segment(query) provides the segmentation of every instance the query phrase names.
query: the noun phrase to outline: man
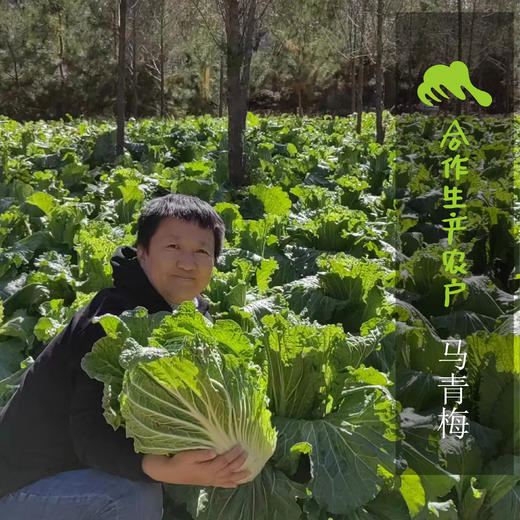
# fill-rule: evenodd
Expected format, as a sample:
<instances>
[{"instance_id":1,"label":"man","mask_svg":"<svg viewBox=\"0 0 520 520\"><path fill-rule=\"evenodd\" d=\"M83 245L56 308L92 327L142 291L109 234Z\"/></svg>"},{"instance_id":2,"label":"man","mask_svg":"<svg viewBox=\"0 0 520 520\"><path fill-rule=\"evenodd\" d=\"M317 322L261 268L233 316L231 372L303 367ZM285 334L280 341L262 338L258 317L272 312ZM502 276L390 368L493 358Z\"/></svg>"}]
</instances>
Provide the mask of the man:
<instances>
[{"instance_id":1,"label":"man","mask_svg":"<svg viewBox=\"0 0 520 520\"><path fill-rule=\"evenodd\" d=\"M105 333L99 323L92 323L92 318L107 313L118 315L139 305L146 307L150 313L174 309L183 301L193 300L198 310L210 319L207 302L199 293L209 284L214 264L221 251L225 229L222 219L209 204L195 197L175 194L154 199L145 207L138 220L137 249L127 246L118 249L111 260L114 287L100 291L86 307L78 311L66 328L53 339L28 370L19 388L0 414L0 517L4 520L69 520L75 518L86 520L159 520L162 516L162 483L233 487L250 472L239 470L248 456L238 446L219 456L211 450L184 451L172 457L135 453L132 439L126 437L122 427L115 431L104 420L102 406L103 384L88 377L80 367L81 359Z\"/></svg>"}]
</instances>

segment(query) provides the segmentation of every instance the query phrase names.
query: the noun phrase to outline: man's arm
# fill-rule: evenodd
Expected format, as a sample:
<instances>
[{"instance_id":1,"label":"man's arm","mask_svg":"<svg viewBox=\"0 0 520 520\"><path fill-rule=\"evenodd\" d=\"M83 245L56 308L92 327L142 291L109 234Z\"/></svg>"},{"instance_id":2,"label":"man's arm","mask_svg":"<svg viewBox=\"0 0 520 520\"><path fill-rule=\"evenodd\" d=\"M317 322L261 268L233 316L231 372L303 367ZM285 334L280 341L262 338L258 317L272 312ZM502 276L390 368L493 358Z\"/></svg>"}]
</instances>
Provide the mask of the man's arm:
<instances>
[{"instance_id":1,"label":"man's arm","mask_svg":"<svg viewBox=\"0 0 520 520\"><path fill-rule=\"evenodd\" d=\"M126 437L124 428L121 427L114 431L104 418L102 406L103 383L90 378L80 367L76 380L70 408L70 431L76 455L81 462L91 468L100 470L130 479L154 482L141 468L143 455L135 452L133 446L133 439Z\"/></svg>"},{"instance_id":2,"label":"man's arm","mask_svg":"<svg viewBox=\"0 0 520 520\"><path fill-rule=\"evenodd\" d=\"M79 344L75 348L76 354L73 360L75 377L69 412L69 429L75 453L79 460L88 467L134 480L154 482L141 468L143 454L136 453L133 447L133 439L126 437L124 428L120 427L115 431L106 421L103 415L102 400L104 386L102 382L90 378L83 370L80 365L81 358L87 352L91 350L93 344L106 334L100 324L89 324L77 339Z\"/></svg>"}]
</instances>

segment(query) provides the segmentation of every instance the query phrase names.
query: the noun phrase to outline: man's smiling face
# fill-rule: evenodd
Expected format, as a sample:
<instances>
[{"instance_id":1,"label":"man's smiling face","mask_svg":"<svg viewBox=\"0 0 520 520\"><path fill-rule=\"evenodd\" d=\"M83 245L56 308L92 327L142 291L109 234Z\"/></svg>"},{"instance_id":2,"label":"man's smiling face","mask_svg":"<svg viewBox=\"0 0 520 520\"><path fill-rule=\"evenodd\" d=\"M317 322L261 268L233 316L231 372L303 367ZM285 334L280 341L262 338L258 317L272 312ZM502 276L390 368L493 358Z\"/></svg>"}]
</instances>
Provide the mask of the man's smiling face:
<instances>
[{"instance_id":1,"label":"man's smiling face","mask_svg":"<svg viewBox=\"0 0 520 520\"><path fill-rule=\"evenodd\" d=\"M197 223L166 216L159 224L149 243L148 254L140 244L137 248L137 254L140 264L151 283L164 299L171 303L179 304L185 301L191 300L209 284L214 264L214 237L212 229L202 228Z\"/></svg>"}]
</instances>

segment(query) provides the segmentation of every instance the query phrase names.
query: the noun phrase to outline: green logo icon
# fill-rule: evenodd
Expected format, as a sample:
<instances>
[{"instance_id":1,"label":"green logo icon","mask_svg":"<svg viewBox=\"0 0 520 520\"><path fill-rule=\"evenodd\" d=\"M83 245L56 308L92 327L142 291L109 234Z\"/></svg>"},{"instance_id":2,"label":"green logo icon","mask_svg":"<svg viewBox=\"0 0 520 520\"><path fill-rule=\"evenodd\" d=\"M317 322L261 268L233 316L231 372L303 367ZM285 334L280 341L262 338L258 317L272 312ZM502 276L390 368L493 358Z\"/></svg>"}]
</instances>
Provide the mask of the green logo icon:
<instances>
[{"instance_id":1,"label":"green logo icon","mask_svg":"<svg viewBox=\"0 0 520 520\"><path fill-rule=\"evenodd\" d=\"M441 85L445 88L460 100L465 100L466 96L460 87L465 87L468 92L473 96L479 105L486 107L492 103L492 96L488 93L475 87L470 80L468 68L462 61L453 61L450 66L440 64L432 66L425 71L423 78L423 82L419 85L417 92L419 99L428 106L433 106L432 102L426 98L426 94L436 101L442 101L434 93L440 94L445 98L449 99L449 96L441 89Z\"/></svg>"}]
</instances>

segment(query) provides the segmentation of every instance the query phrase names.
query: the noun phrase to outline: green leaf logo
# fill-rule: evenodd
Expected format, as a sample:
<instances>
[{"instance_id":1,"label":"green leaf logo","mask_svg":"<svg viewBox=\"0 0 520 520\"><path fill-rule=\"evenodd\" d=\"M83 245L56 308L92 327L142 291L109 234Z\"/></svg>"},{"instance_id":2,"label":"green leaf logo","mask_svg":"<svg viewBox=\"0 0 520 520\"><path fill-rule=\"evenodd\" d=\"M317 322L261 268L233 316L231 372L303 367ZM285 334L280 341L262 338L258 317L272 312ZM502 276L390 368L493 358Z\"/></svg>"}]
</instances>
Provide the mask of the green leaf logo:
<instances>
[{"instance_id":1,"label":"green leaf logo","mask_svg":"<svg viewBox=\"0 0 520 520\"><path fill-rule=\"evenodd\" d=\"M465 87L467 91L471 94L480 105L486 107L492 103L492 96L488 93L477 88L471 82L467 66L462 61L453 61L450 66L440 64L432 66L426 70L423 77L423 81L418 87L417 92L419 99L428 106L433 106L432 102L425 96L427 95L438 102L442 101L434 94L434 90L445 98L449 99L449 96L441 89L441 85L445 88L460 100L465 100L466 96L460 87Z\"/></svg>"}]
</instances>

